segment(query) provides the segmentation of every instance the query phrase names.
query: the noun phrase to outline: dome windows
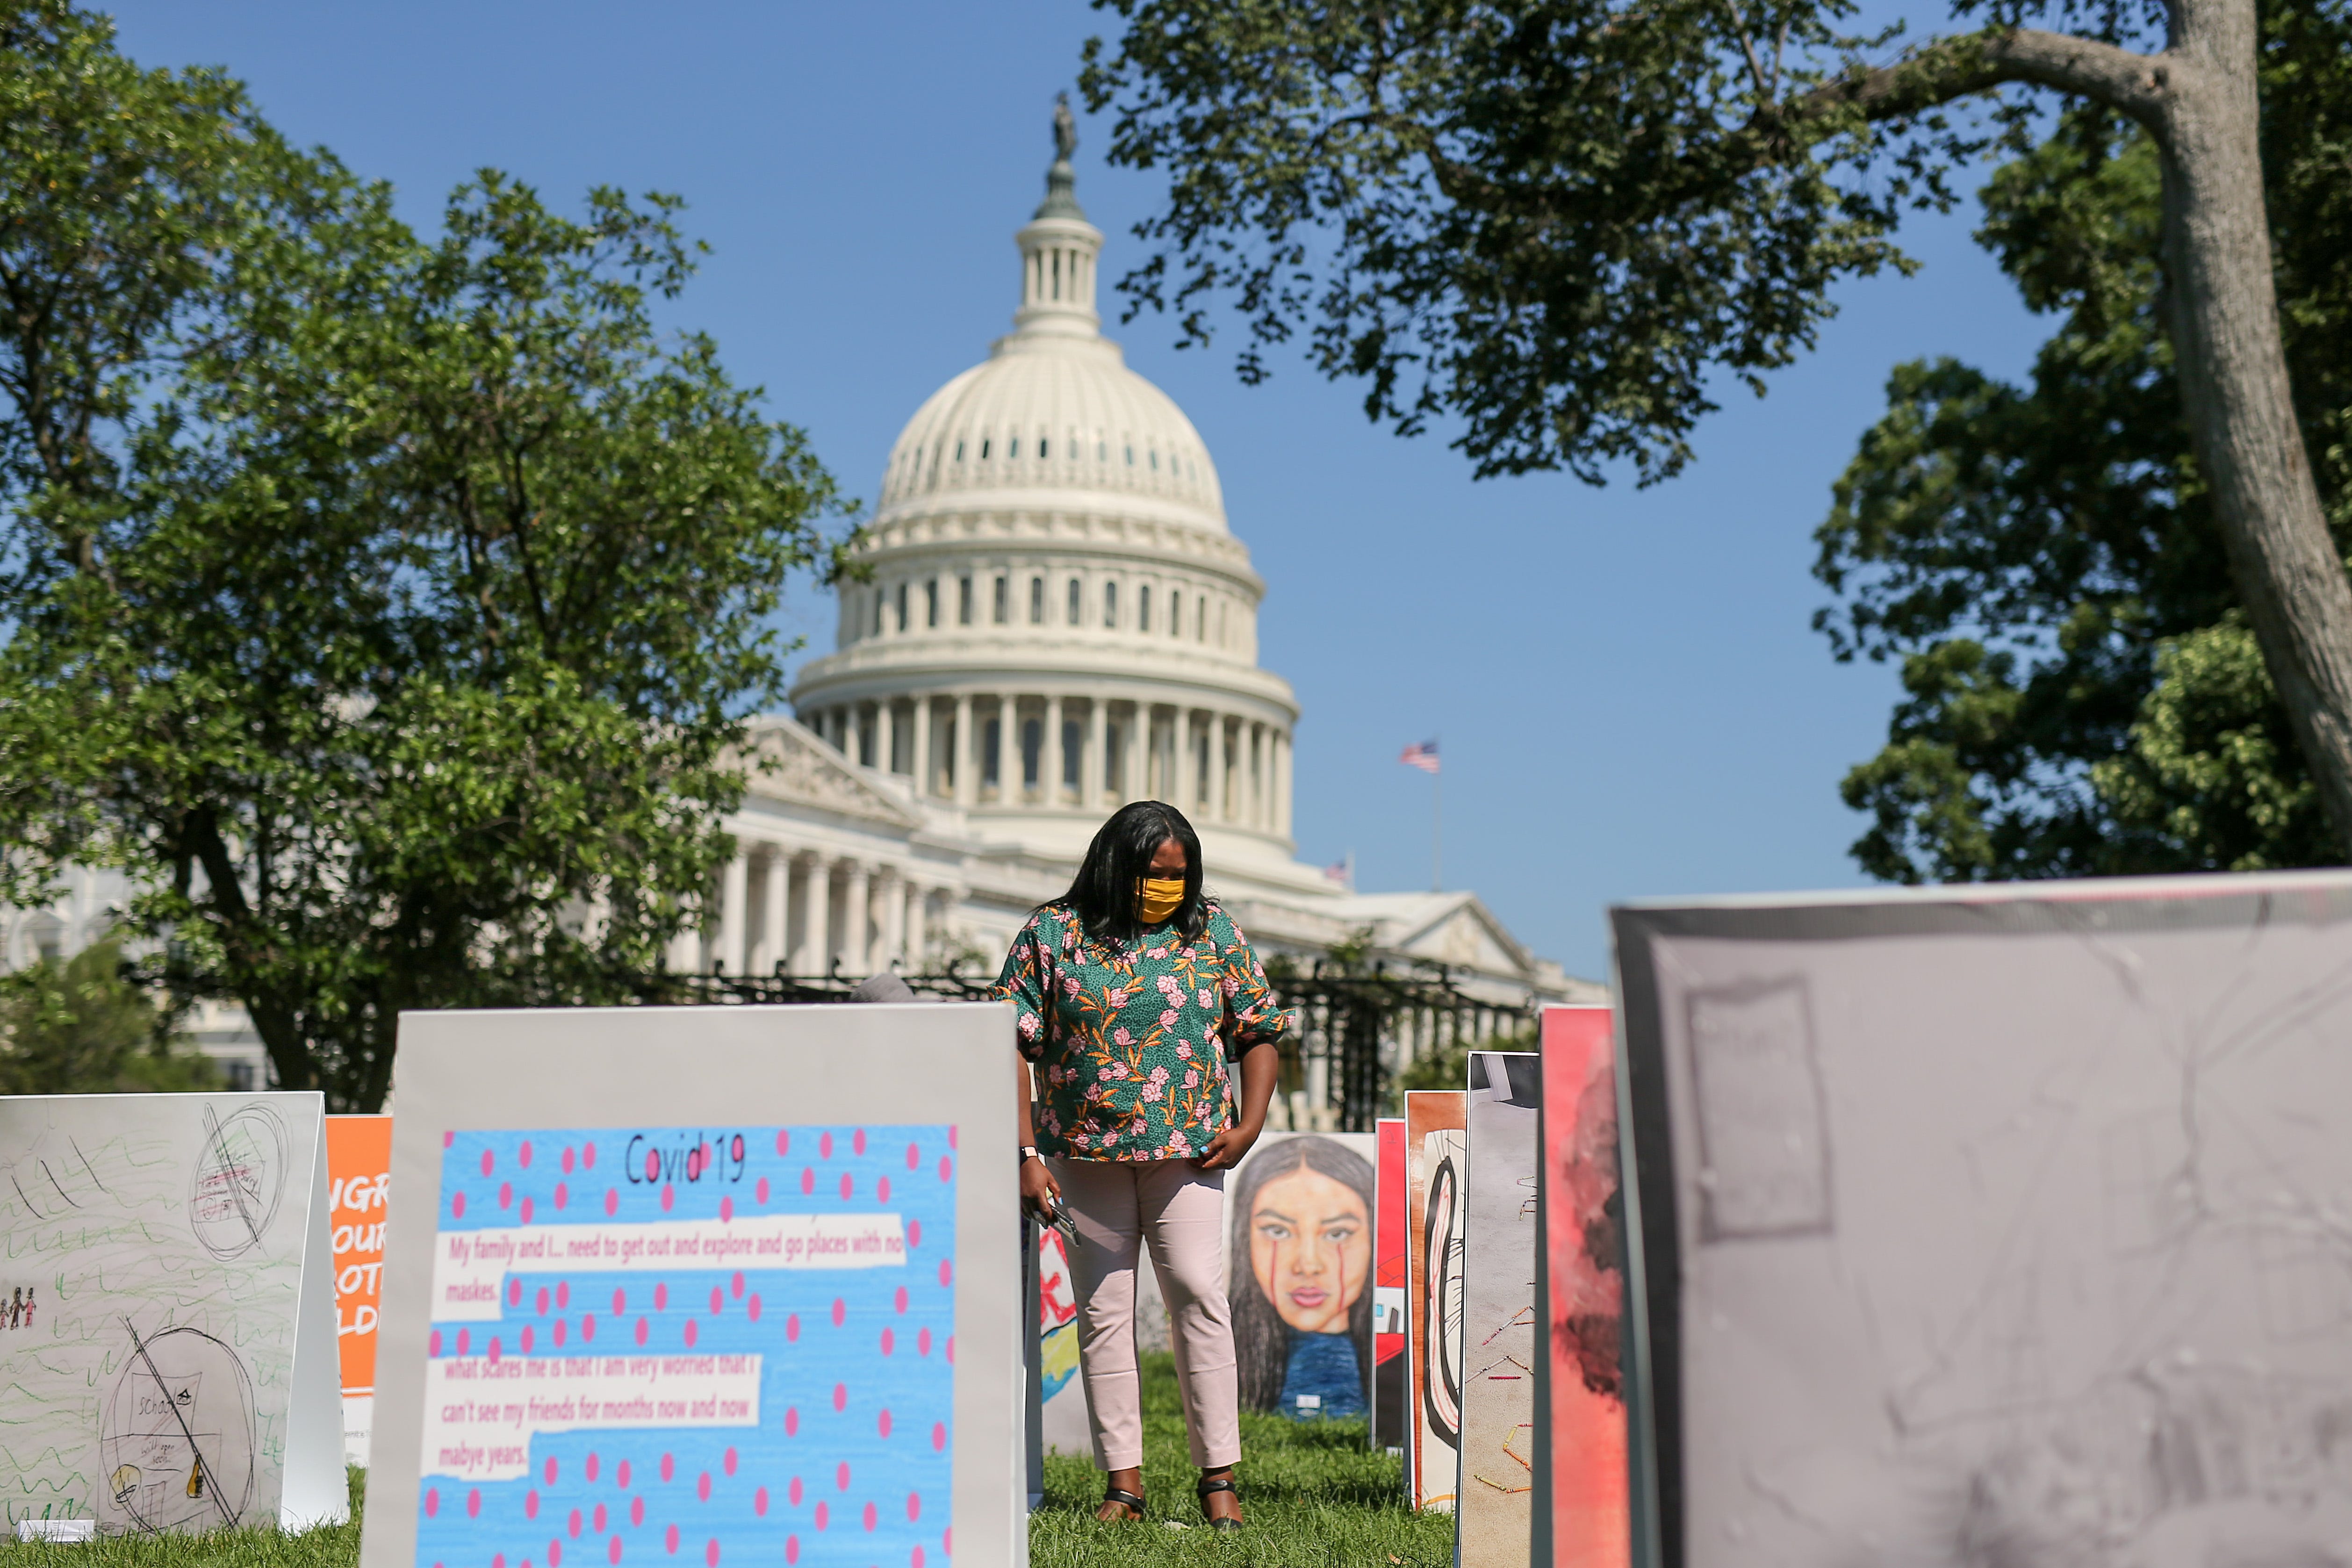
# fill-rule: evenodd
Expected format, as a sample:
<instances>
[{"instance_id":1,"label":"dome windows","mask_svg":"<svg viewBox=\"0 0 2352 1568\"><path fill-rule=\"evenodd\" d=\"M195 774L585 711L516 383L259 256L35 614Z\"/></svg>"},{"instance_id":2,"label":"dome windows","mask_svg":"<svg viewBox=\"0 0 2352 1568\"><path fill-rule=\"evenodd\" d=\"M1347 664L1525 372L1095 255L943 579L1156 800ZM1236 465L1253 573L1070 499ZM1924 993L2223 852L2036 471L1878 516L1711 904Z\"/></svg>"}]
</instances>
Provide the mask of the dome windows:
<instances>
[{"instance_id":1,"label":"dome windows","mask_svg":"<svg viewBox=\"0 0 2352 1568\"><path fill-rule=\"evenodd\" d=\"M1139 586L1138 595L1138 630L1147 634L1150 629L1151 604L1152 594L1150 585L1147 584Z\"/></svg>"},{"instance_id":2,"label":"dome windows","mask_svg":"<svg viewBox=\"0 0 2352 1568\"><path fill-rule=\"evenodd\" d=\"M1042 460L1050 458L1050 444L1046 437L1041 436L1038 439L1038 458Z\"/></svg>"},{"instance_id":3,"label":"dome windows","mask_svg":"<svg viewBox=\"0 0 2352 1568\"><path fill-rule=\"evenodd\" d=\"M1045 584L1043 576L1032 577L1030 587L1029 620L1032 625L1042 625L1045 620Z\"/></svg>"},{"instance_id":4,"label":"dome windows","mask_svg":"<svg viewBox=\"0 0 2352 1568\"><path fill-rule=\"evenodd\" d=\"M992 618L995 625L1006 625L1009 621L1009 577L1001 574L994 577L993 589Z\"/></svg>"},{"instance_id":5,"label":"dome windows","mask_svg":"<svg viewBox=\"0 0 2352 1568\"><path fill-rule=\"evenodd\" d=\"M1171 636L1181 636L1182 614L1182 600L1181 593L1171 589L1170 596L1170 632Z\"/></svg>"},{"instance_id":6,"label":"dome windows","mask_svg":"<svg viewBox=\"0 0 2352 1568\"><path fill-rule=\"evenodd\" d=\"M1118 586L1117 581L1105 581L1103 594L1103 604L1104 626L1108 628L1115 628L1118 623Z\"/></svg>"},{"instance_id":7,"label":"dome windows","mask_svg":"<svg viewBox=\"0 0 2352 1568\"><path fill-rule=\"evenodd\" d=\"M1135 463L1134 450L1131 443L1125 446L1125 458L1127 466L1133 467Z\"/></svg>"},{"instance_id":8,"label":"dome windows","mask_svg":"<svg viewBox=\"0 0 2352 1568\"><path fill-rule=\"evenodd\" d=\"M903 635L908 628L908 585L904 581L896 585L895 595L896 630Z\"/></svg>"},{"instance_id":9,"label":"dome windows","mask_svg":"<svg viewBox=\"0 0 2352 1568\"><path fill-rule=\"evenodd\" d=\"M938 578L931 578L924 584L925 600L925 617L927 629L936 629L940 624L940 585Z\"/></svg>"},{"instance_id":10,"label":"dome windows","mask_svg":"<svg viewBox=\"0 0 2352 1568\"><path fill-rule=\"evenodd\" d=\"M1016 435L1008 439L1008 460L1016 460L1020 454L1020 439Z\"/></svg>"},{"instance_id":11,"label":"dome windows","mask_svg":"<svg viewBox=\"0 0 2352 1568\"><path fill-rule=\"evenodd\" d=\"M958 625L965 626L971 626L973 619L973 580L969 574L960 576L958 580Z\"/></svg>"},{"instance_id":12,"label":"dome windows","mask_svg":"<svg viewBox=\"0 0 2352 1568\"><path fill-rule=\"evenodd\" d=\"M987 460L991 455L992 443L990 438L983 437L981 442L979 457L982 460Z\"/></svg>"},{"instance_id":13,"label":"dome windows","mask_svg":"<svg viewBox=\"0 0 2352 1568\"><path fill-rule=\"evenodd\" d=\"M1160 456L1155 448L1149 452L1149 466L1152 471L1157 472L1160 468Z\"/></svg>"},{"instance_id":14,"label":"dome windows","mask_svg":"<svg viewBox=\"0 0 2352 1568\"><path fill-rule=\"evenodd\" d=\"M960 439L955 443L953 461L961 464L965 458L965 442Z\"/></svg>"},{"instance_id":15,"label":"dome windows","mask_svg":"<svg viewBox=\"0 0 2352 1568\"><path fill-rule=\"evenodd\" d=\"M1066 620L1067 624L1074 626L1082 624L1082 586L1081 580L1074 576L1067 580Z\"/></svg>"}]
</instances>

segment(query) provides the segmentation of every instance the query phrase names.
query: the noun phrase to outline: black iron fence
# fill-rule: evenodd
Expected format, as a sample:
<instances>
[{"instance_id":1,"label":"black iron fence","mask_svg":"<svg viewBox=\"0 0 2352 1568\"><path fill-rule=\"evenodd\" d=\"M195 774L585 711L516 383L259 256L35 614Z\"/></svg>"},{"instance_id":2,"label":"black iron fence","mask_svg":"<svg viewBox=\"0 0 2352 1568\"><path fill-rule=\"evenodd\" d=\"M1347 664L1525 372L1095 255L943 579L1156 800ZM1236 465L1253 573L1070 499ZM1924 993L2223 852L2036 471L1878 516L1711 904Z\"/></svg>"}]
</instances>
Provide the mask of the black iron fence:
<instances>
[{"instance_id":1,"label":"black iron fence","mask_svg":"<svg viewBox=\"0 0 2352 1568\"><path fill-rule=\"evenodd\" d=\"M1522 1035L1534 1025L1530 1005L1499 1003L1466 994L1443 967L1393 974L1379 965L1368 973L1328 973L1318 965L1317 971L1270 975L1298 1024L1285 1049L1274 1114L1276 1125L1296 1131L1370 1131L1377 1117L1401 1114L1400 1082L1412 1063L1454 1055L1466 1048Z\"/></svg>"},{"instance_id":2,"label":"black iron fence","mask_svg":"<svg viewBox=\"0 0 2352 1568\"><path fill-rule=\"evenodd\" d=\"M1329 973L1320 963L1312 971L1270 968L1269 979L1297 1024L1285 1046L1270 1122L1280 1130L1370 1131L1375 1119L1401 1111L1399 1083L1411 1064L1525 1035L1535 1020L1530 1005L1499 1003L1468 994L1442 966L1392 973L1378 964L1368 972ZM662 973L644 976L635 984L641 1000L650 1005L772 1005L846 1002L858 979L835 973L818 976ZM994 978L952 966L941 973L899 976L916 994L951 1000L985 1000Z\"/></svg>"}]
</instances>

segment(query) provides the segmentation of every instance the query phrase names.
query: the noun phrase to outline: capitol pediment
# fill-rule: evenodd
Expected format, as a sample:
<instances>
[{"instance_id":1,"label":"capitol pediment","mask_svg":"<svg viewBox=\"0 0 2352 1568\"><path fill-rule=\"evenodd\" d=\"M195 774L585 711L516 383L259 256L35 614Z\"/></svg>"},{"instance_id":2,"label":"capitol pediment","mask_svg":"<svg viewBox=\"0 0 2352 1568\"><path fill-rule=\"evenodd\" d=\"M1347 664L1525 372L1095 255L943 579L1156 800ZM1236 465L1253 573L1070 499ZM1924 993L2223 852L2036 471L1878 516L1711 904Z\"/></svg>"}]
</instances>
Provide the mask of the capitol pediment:
<instances>
[{"instance_id":1,"label":"capitol pediment","mask_svg":"<svg viewBox=\"0 0 2352 1568\"><path fill-rule=\"evenodd\" d=\"M1531 978L1537 963L1474 893L1448 893L1349 895L1336 906L1341 919L1363 920L1373 926L1375 942L1382 948L1409 957L1457 968Z\"/></svg>"},{"instance_id":2,"label":"capitol pediment","mask_svg":"<svg viewBox=\"0 0 2352 1568\"><path fill-rule=\"evenodd\" d=\"M924 817L917 807L866 776L866 771L849 763L839 751L790 717L764 716L753 721L749 750L753 764L747 782L747 796L824 811L909 832L922 826Z\"/></svg>"}]
</instances>

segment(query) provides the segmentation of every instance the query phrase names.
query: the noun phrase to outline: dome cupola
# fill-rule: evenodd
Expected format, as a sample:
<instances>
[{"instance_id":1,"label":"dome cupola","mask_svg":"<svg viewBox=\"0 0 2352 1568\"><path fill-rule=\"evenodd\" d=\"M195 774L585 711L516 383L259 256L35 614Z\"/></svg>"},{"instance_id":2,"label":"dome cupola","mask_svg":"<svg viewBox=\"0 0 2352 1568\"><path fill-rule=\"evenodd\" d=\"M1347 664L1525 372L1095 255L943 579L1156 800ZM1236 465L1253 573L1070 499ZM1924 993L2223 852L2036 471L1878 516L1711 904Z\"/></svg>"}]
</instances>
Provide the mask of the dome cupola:
<instances>
[{"instance_id":1,"label":"dome cupola","mask_svg":"<svg viewBox=\"0 0 2352 1568\"><path fill-rule=\"evenodd\" d=\"M1016 234L1023 276L1013 331L921 405L894 444L857 558L867 574L841 587L836 651L802 666L792 693L796 712L853 761L906 777L919 800L961 810L968 830L1059 859L1073 858L1108 811L1130 799L1164 798L1188 812L1229 875L1255 865L1261 879L1286 883L1304 874L1289 861L1290 735L1298 710L1286 681L1257 667L1256 617L1265 585L1227 526L1215 468L1192 423L1101 333L1096 288L1103 234L1088 222L1075 192L1076 123L1060 103L1045 199Z\"/></svg>"}]
</instances>

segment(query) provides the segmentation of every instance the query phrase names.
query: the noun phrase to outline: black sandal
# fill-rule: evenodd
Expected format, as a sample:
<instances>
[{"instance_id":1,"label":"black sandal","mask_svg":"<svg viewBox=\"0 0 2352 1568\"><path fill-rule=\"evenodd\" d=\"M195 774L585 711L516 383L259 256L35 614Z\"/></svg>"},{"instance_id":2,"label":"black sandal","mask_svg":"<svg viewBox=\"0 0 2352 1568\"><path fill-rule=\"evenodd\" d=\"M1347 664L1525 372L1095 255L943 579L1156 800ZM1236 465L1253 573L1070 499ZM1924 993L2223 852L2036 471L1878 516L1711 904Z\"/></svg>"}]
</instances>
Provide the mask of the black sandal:
<instances>
[{"instance_id":1,"label":"black sandal","mask_svg":"<svg viewBox=\"0 0 2352 1568\"><path fill-rule=\"evenodd\" d=\"M1141 1495L1115 1487L1107 1487L1103 1501L1107 1503L1117 1503L1130 1510L1130 1518L1117 1522L1140 1522L1146 1518L1148 1500ZM1104 1522L1114 1522L1114 1521L1098 1521Z\"/></svg>"},{"instance_id":2,"label":"black sandal","mask_svg":"<svg viewBox=\"0 0 2352 1568\"><path fill-rule=\"evenodd\" d=\"M1207 1499L1211 1494L1221 1492L1233 1494L1238 1502L1239 1498L1238 1488L1232 1477L1202 1479L1195 1489L1205 1516ZM1234 1518L1208 1518L1208 1528L1222 1532L1234 1532L1244 1529L1244 1521Z\"/></svg>"}]
</instances>

